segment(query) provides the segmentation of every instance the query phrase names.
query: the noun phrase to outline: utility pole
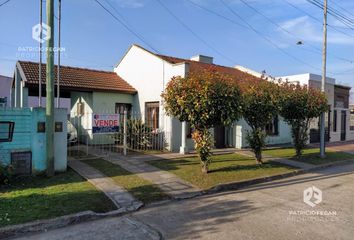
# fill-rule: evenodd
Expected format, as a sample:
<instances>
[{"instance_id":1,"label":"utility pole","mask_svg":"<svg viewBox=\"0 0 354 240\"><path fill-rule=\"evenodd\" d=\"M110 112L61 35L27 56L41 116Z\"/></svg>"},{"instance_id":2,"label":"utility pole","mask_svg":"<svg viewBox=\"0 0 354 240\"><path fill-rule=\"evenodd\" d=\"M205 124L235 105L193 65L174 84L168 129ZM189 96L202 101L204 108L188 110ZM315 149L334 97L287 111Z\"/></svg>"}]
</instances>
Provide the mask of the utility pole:
<instances>
[{"instance_id":1,"label":"utility pole","mask_svg":"<svg viewBox=\"0 0 354 240\"><path fill-rule=\"evenodd\" d=\"M42 29L43 25L42 23L43 19L42 17L43 13L42 9L43 4L43 0L40 0L40 35L39 40L40 38L39 45L39 93L38 106L41 107L42 107Z\"/></svg>"},{"instance_id":2,"label":"utility pole","mask_svg":"<svg viewBox=\"0 0 354 240\"><path fill-rule=\"evenodd\" d=\"M324 13L323 32L323 45L322 64L322 79L321 90L324 94L325 93L326 73L326 67L327 47L327 0L324 0ZM325 113L322 113L320 119L320 157L323 158L325 157Z\"/></svg>"},{"instance_id":3,"label":"utility pole","mask_svg":"<svg viewBox=\"0 0 354 240\"><path fill-rule=\"evenodd\" d=\"M54 175L54 53L53 49L54 45L54 0L46 0L47 25L51 28L47 30L49 30L50 37L47 41L47 50L46 55L47 53L46 76L46 128L46 152L47 172L47 176L50 177Z\"/></svg>"},{"instance_id":4,"label":"utility pole","mask_svg":"<svg viewBox=\"0 0 354 240\"><path fill-rule=\"evenodd\" d=\"M60 57L61 39L61 0L59 0L58 3L58 54L57 52L58 56L57 73L57 108L60 108Z\"/></svg>"}]
</instances>

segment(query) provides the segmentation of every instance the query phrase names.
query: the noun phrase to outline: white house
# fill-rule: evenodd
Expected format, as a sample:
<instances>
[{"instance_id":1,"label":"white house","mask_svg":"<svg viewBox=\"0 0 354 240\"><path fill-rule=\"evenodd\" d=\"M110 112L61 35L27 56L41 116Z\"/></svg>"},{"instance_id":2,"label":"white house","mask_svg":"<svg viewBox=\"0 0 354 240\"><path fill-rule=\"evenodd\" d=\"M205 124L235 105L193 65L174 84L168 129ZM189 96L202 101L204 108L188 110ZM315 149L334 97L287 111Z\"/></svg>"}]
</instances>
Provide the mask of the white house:
<instances>
[{"instance_id":1,"label":"white house","mask_svg":"<svg viewBox=\"0 0 354 240\"><path fill-rule=\"evenodd\" d=\"M347 141L354 140L354 136L353 115L351 113L349 105L350 91L351 88L347 86L336 84L336 79L328 77L326 79L325 90L330 110L326 115L325 121L326 131L326 140L330 142ZM321 82L322 76L310 73L306 73L304 74L293 75L281 77L282 79L287 80L291 82L297 82L302 85L306 85L310 87L315 88L321 89ZM319 142L319 123L318 119L314 119L311 123L310 130L310 142Z\"/></svg>"},{"instance_id":2,"label":"white house","mask_svg":"<svg viewBox=\"0 0 354 240\"><path fill-rule=\"evenodd\" d=\"M213 64L213 58L211 57L200 55L195 56L190 59L185 59L161 55L151 52L137 45L132 45L125 54L117 65L114 70L118 75L134 87L138 92L135 96L133 107L133 111L139 111L151 124L153 128L157 128L161 131L165 131L168 138L166 139L169 150L183 153L193 148L193 142L190 136L190 129L187 123L183 123L173 118L167 116L164 112L161 95L168 81L174 76L185 76L190 72L209 68L213 68L220 72L231 75L236 78L242 79L246 76L249 78L261 77L241 70L235 67L229 67ZM249 127L244 120L243 119L231 126L217 126L212 131L214 135L215 143L215 147L219 148L230 147L241 148L247 146L245 138L247 131ZM291 136L289 127L280 119L277 116L267 129L269 136L267 139L268 144L282 144L291 142Z\"/></svg>"}]
</instances>

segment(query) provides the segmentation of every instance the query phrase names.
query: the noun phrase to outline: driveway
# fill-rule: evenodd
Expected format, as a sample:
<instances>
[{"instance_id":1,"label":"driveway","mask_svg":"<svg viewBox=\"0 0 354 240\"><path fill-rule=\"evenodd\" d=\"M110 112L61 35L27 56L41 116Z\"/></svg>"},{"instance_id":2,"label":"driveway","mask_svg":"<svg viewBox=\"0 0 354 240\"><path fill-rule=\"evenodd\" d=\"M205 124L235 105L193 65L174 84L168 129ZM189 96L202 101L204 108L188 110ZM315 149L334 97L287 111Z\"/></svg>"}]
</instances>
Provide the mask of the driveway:
<instances>
[{"instance_id":1,"label":"driveway","mask_svg":"<svg viewBox=\"0 0 354 240\"><path fill-rule=\"evenodd\" d=\"M329 144L327 148L334 151L340 151L349 153L354 154L354 142L352 141L350 142L346 142L333 144Z\"/></svg>"},{"instance_id":2,"label":"driveway","mask_svg":"<svg viewBox=\"0 0 354 240\"><path fill-rule=\"evenodd\" d=\"M282 239L310 239L314 240L321 239L353 239L354 233L354 165L336 167L273 182L261 184L246 189L213 195L209 195L182 201L175 201L147 207L140 211L125 217L104 219L93 222L85 223L28 237L25 239L60 239L61 235L68 239L94 239L148 239L157 236L155 230L166 239ZM312 207L303 202L303 191L314 186L322 191L323 201L316 206ZM144 223L150 230L131 227L119 228L118 223L125 219L124 224L130 223L126 219L131 220L135 226L140 226L136 223ZM126 233L136 228L136 235ZM315 202L313 197L310 202ZM83 235L86 231L90 233Z\"/></svg>"}]
</instances>

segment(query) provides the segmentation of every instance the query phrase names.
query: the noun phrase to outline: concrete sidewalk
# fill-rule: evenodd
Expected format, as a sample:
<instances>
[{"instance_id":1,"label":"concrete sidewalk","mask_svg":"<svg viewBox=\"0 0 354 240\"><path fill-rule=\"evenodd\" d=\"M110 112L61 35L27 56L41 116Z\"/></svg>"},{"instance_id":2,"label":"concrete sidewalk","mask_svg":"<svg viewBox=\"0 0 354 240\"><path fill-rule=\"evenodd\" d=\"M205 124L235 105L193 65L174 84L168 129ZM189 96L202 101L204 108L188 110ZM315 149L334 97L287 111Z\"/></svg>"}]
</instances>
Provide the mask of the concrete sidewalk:
<instances>
[{"instance_id":1,"label":"concrete sidewalk","mask_svg":"<svg viewBox=\"0 0 354 240\"><path fill-rule=\"evenodd\" d=\"M114 218L104 219L93 221L71 226L65 228L53 230L49 232L18 238L16 239L27 240L72 240L107 239L107 240L114 239L132 239L157 240L161 239L160 234L155 230L143 223L132 218L124 217L119 218Z\"/></svg>"},{"instance_id":2,"label":"concrete sidewalk","mask_svg":"<svg viewBox=\"0 0 354 240\"><path fill-rule=\"evenodd\" d=\"M105 176L104 174L88 165L80 161L76 160L72 160L68 162L69 167L70 167L79 174L86 179L97 188L101 190L107 197L111 199L114 204L119 208L136 208L141 207L142 203L134 198L133 196L122 187L120 186L109 177Z\"/></svg>"},{"instance_id":3,"label":"concrete sidewalk","mask_svg":"<svg viewBox=\"0 0 354 240\"><path fill-rule=\"evenodd\" d=\"M310 169L315 167L315 165L292 160L285 158L278 158L270 156L271 155L262 154L263 158L263 159L279 163L293 167L305 170L310 170ZM246 150L240 150L235 152L239 154L251 157L254 157L254 153L252 151Z\"/></svg>"}]
</instances>

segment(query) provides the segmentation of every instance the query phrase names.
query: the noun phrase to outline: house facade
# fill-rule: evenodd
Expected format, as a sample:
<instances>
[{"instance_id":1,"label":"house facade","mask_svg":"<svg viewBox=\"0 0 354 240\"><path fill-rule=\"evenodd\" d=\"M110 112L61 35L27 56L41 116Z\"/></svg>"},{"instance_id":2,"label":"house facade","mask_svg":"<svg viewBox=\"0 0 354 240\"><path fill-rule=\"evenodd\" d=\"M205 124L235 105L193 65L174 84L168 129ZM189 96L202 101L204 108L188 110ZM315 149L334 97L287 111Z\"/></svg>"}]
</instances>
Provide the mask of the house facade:
<instances>
[{"instance_id":1,"label":"house facade","mask_svg":"<svg viewBox=\"0 0 354 240\"><path fill-rule=\"evenodd\" d=\"M66 104L60 106L67 109L67 118L76 128L79 141L84 144L110 144L114 142L113 138L109 136L101 134L93 134L93 118L94 114L118 114L125 110L129 110L133 104L134 97L136 90L129 84L113 72L103 71L65 66L61 66L60 71L61 78L60 85L60 102ZM32 107L29 102L32 98L36 104L38 100L39 77L38 74L39 63L20 61L16 65L15 73L12 88L12 99L13 107L18 108L23 108ZM42 96L45 101L45 63L42 66ZM57 76L55 76L55 85L57 82ZM42 105L45 106L44 100Z\"/></svg>"},{"instance_id":2,"label":"house facade","mask_svg":"<svg viewBox=\"0 0 354 240\"><path fill-rule=\"evenodd\" d=\"M102 134L93 134L93 121L97 114L121 114L126 110L131 117L139 118L155 132L163 135L166 148L170 151L184 153L194 149L194 144L191 138L192 130L188 123L180 121L166 114L161 94L172 77L177 76L186 77L189 73L212 68L221 73L230 75L236 79L244 80L255 79L261 80L262 74L240 66L232 67L221 66L213 63L213 57L198 55L189 59L185 59L162 55L149 51L137 45L132 45L118 63L112 72L61 66L61 78L60 97L69 100L69 117L71 121L77 128L80 142L88 144L109 144L114 143L112 137ZM327 78L326 93L331 111L326 116L326 139L332 142L354 140L354 121L349 106L349 87L336 84L335 79ZM28 98L38 96L38 64L29 62L18 62L16 66L12 98L15 107L28 106ZM210 130L214 137L216 149L228 147L241 148L247 147L246 135L250 128L243 118L229 126L217 126ZM292 139L289 125L284 122L280 116L275 116L265 129L268 136L266 140L267 144L272 145L292 143ZM282 79L295 82L312 87L320 88L321 76L309 73L282 77ZM319 142L318 119L311 121L310 142ZM44 74L41 79L45 80L45 64L42 67ZM45 90L45 82L43 82L43 93Z\"/></svg>"},{"instance_id":3,"label":"house facade","mask_svg":"<svg viewBox=\"0 0 354 240\"><path fill-rule=\"evenodd\" d=\"M222 73L224 73L240 79L247 78L258 78L260 81L260 77L241 70L237 68L221 66L213 63L213 58L201 55L195 56L190 59L184 59L168 56L160 55L149 51L137 45L132 45L117 65L114 70L117 74L131 84L137 91L134 100L133 109L141 114L146 119L152 119L155 124L151 126L167 133L168 139L166 139L170 151L185 153L189 150L194 149L194 144L191 138L191 130L187 122L182 123L176 119L165 114L163 107L163 101L161 95L171 77L178 76L185 77L189 72L198 71L204 69L213 68ZM241 148L247 146L246 139L247 131L251 129L242 118L241 120L230 126L218 126L210 130L214 136L215 143L215 147L220 148L230 147ZM283 144L291 142L291 136L289 126L282 121L280 117L276 117L267 130L268 134L267 141L268 144Z\"/></svg>"}]
</instances>

